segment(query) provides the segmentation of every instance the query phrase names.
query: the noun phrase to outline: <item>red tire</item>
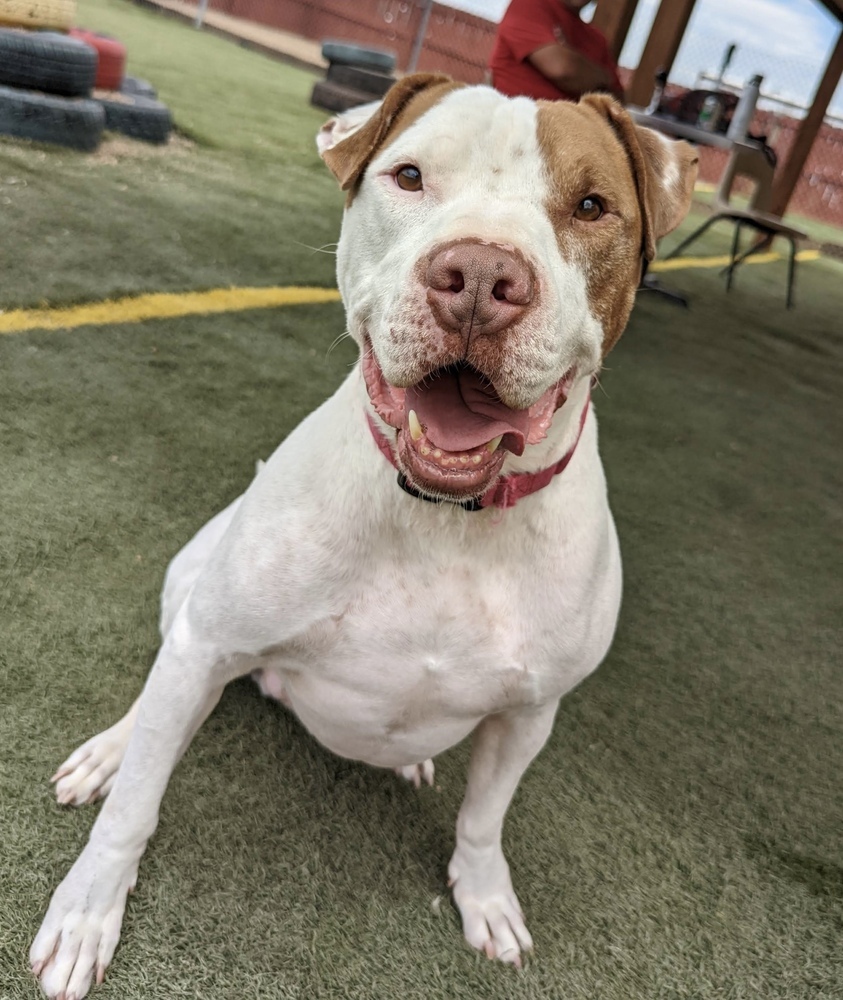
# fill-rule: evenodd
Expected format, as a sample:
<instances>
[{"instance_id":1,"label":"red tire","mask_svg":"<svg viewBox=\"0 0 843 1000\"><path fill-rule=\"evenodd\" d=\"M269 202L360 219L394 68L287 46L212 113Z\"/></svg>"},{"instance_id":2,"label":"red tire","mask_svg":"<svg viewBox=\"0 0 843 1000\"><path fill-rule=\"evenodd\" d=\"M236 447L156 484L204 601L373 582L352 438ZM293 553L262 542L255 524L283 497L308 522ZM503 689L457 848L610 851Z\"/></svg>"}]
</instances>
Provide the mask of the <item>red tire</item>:
<instances>
[{"instance_id":1,"label":"red tire","mask_svg":"<svg viewBox=\"0 0 843 1000\"><path fill-rule=\"evenodd\" d=\"M115 90L120 90L125 72L127 50L125 46L115 39L82 29L72 29L68 34L81 40L96 50L98 57L98 65L95 85L96 89Z\"/></svg>"}]
</instances>

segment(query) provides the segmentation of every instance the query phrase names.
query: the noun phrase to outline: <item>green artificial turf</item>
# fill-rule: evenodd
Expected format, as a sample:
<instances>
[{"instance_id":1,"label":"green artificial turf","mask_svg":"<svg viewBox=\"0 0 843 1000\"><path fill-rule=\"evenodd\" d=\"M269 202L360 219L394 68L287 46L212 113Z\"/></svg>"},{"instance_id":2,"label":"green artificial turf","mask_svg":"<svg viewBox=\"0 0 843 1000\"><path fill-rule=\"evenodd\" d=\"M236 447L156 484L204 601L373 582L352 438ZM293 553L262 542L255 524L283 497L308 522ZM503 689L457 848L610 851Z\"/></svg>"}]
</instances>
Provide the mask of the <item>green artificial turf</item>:
<instances>
[{"instance_id":1,"label":"green artificial turf","mask_svg":"<svg viewBox=\"0 0 843 1000\"><path fill-rule=\"evenodd\" d=\"M818 245L831 244L837 246L843 246L843 227L838 225L794 212L788 210L785 220L788 225L807 234L809 240ZM695 193L694 200L702 205L709 206L713 201L715 192L698 189ZM734 207L741 208L747 207L749 202L748 195L736 193L728 199Z\"/></svg>"},{"instance_id":2,"label":"green artificial turf","mask_svg":"<svg viewBox=\"0 0 843 1000\"><path fill-rule=\"evenodd\" d=\"M644 293L596 393L603 453L624 555L626 592L617 639L603 667L563 702L552 738L523 781L506 825L505 844L537 949L523 973L490 963L464 946L444 882L468 757L463 745L437 758L437 788L417 792L391 774L333 757L246 680L232 685L173 776L106 984L92 994L107 1000L741 1000L830 1000L842 997L843 849L841 614L842 266L821 260L799 266L796 311L783 310L783 264L746 266L729 296L715 270L671 271L663 280L692 297L689 312ZM255 464L340 382L354 357L348 342L328 351L343 325L341 308L329 304L0 338L0 1000L35 1000L25 956L50 895L84 844L97 808L59 809L46 779L75 745L121 716L139 690L156 651L158 595L166 562L200 525L245 487ZM80 21L130 40L135 71L152 78L207 142L160 157L106 161L0 142L2 307L94 299L121 291L332 281L331 258L298 248L335 240L342 199L312 153L312 132L322 116L304 106L308 76L124 4L85 0ZM276 90L260 119L237 133L237 87ZM231 119L200 123L197 77L217 80ZM285 121L284 141L264 152L252 140L273 131L276 111ZM724 252L726 233L709 235L697 252Z\"/></svg>"},{"instance_id":3,"label":"green artificial turf","mask_svg":"<svg viewBox=\"0 0 843 1000\"><path fill-rule=\"evenodd\" d=\"M0 138L0 275L0 308L93 300L148 290L176 290L252 284L331 283L331 258L313 251L336 238L342 202L336 193L336 184L317 156L314 137L327 114L308 105L309 92L316 77L149 11L118 0L82 0L78 16L88 27L120 37L127 45L129 71L150 80L173 110L180 137L165 151L121 139L107 142L95 156L52 147L25 145Z\"/></svg>"}]
</instances>

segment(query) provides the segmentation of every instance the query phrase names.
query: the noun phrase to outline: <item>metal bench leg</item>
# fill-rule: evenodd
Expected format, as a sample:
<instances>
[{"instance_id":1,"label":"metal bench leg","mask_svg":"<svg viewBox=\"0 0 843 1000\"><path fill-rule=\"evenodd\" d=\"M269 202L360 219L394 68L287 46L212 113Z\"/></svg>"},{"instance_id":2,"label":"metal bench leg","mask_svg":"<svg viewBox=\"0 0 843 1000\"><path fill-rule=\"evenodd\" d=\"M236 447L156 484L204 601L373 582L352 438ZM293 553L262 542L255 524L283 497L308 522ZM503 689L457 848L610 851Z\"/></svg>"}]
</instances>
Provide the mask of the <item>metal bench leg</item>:
<instances>
[{"instance_id":1,"label":"metal bench leg","mask_svg":"<svg viewBox=\"0 0 843 1000\"><path fill-rule=\"evenodd\" d=\"M715 222L724 216L715 213L687 237L663 259L666 260L671 259L680 255L682 251L697 239Z\"/></svg>"},{"instance_id":2,"label":"metal bench leg","mask_svg":"<svg viewBox=\"0 0 843 1000\"><path fill-rule=\"evenodd\" d=\"M786 308L790 309L793 308L793 288L795 276L796 250L795 240L789 236L790 252L788 263Z\"/></svg>"},{"instance_id":3,"label":"metal bench leg","mask_svg":"<svg viewBox=\"0 0 843 1000\"><path fill-rule=\"evenodd\" d=\"M727 279L726 284L727 293L731 288L734 270L739 262L737 259L741 228L741 221L736 219L734 234L731 251L731 259L726 274Z\"/></svg>"},{"instance_id":4,"label":"metal bench leg","mask_svg":"<svg viewBox=\"0 0 843 1000\"><path fill-rule=\"evenodd\" d=\"M688 299L680 293L672 290L663 285L654 274L649 273L644 276L638 291L649 291L654 292L670 301L687 309L689 305Z\"/></svg>"},{"instance_id":5,"label":"metal bench leg","mask_svg":"<svg viewBox=\"0 0 843 1000\"><path fill-rule=\"evenodd\" d=\"M752 245L745 251L737 256L735 260L720 273L725 274L729 268L735 269L748 258L754 254L762 252L769 247L769 243L767 239L762 239ZM752 226L751 221L748 225Z\"/></svg>"}]
</instances>

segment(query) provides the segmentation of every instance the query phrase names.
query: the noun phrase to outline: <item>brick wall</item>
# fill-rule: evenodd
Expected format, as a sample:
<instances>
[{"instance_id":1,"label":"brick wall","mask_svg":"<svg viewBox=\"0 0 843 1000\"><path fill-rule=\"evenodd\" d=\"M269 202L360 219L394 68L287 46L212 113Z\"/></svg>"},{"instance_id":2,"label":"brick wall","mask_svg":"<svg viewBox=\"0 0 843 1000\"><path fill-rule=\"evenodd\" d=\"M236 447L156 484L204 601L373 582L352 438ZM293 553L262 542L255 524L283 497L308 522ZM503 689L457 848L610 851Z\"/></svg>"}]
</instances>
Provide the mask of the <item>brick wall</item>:
<instances>
[{"instance_id":1,"label":"brick wall","mask_svg":"<svg viewBox=\"0 0 843 1000\"><path fill-rule=\"evenodd\" d=\"M355 42L394 51L400 68L407 67L421 20L422 8L413 0L211 0L210 5L213 9L318 40L333 39ZM482 81L487 60L493 43L496 26L491 22L434 2L418 70L439 70L471 83Z\"/></svg>"}]
</instances>

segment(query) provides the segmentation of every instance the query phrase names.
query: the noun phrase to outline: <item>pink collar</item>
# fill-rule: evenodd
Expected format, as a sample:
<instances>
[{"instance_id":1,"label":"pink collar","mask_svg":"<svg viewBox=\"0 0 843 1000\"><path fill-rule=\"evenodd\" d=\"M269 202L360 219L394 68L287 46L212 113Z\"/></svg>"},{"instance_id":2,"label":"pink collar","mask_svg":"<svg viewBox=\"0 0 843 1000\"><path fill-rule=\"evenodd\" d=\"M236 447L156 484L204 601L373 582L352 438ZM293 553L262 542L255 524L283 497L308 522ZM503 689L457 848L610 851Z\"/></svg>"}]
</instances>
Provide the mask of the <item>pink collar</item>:
<instances>
[{"instance_id":1,"label":"pink collar","mask_svg":"<svg viewBox=\"0 0 843 1000\"><path fill-rule=\"evenodd\" d=\"M512 507L522 498L538 491L548 485L553 478L564 470L572 459L582 434L590 407L590 393L582 410L576 439L565 455L554 465L534 473L516 473L500 477L494 485L479 499L463 502L453 501L454 505L473 511L494 507L505 509ZM376 424L371 415L367 412L367 419L371 433L380 451L396 469L398 468L391 445L386 437ZM407 492L420 499L436 501L423 495L413 488L399 470L399 485Z\"/></svg>"}]
</instances>

